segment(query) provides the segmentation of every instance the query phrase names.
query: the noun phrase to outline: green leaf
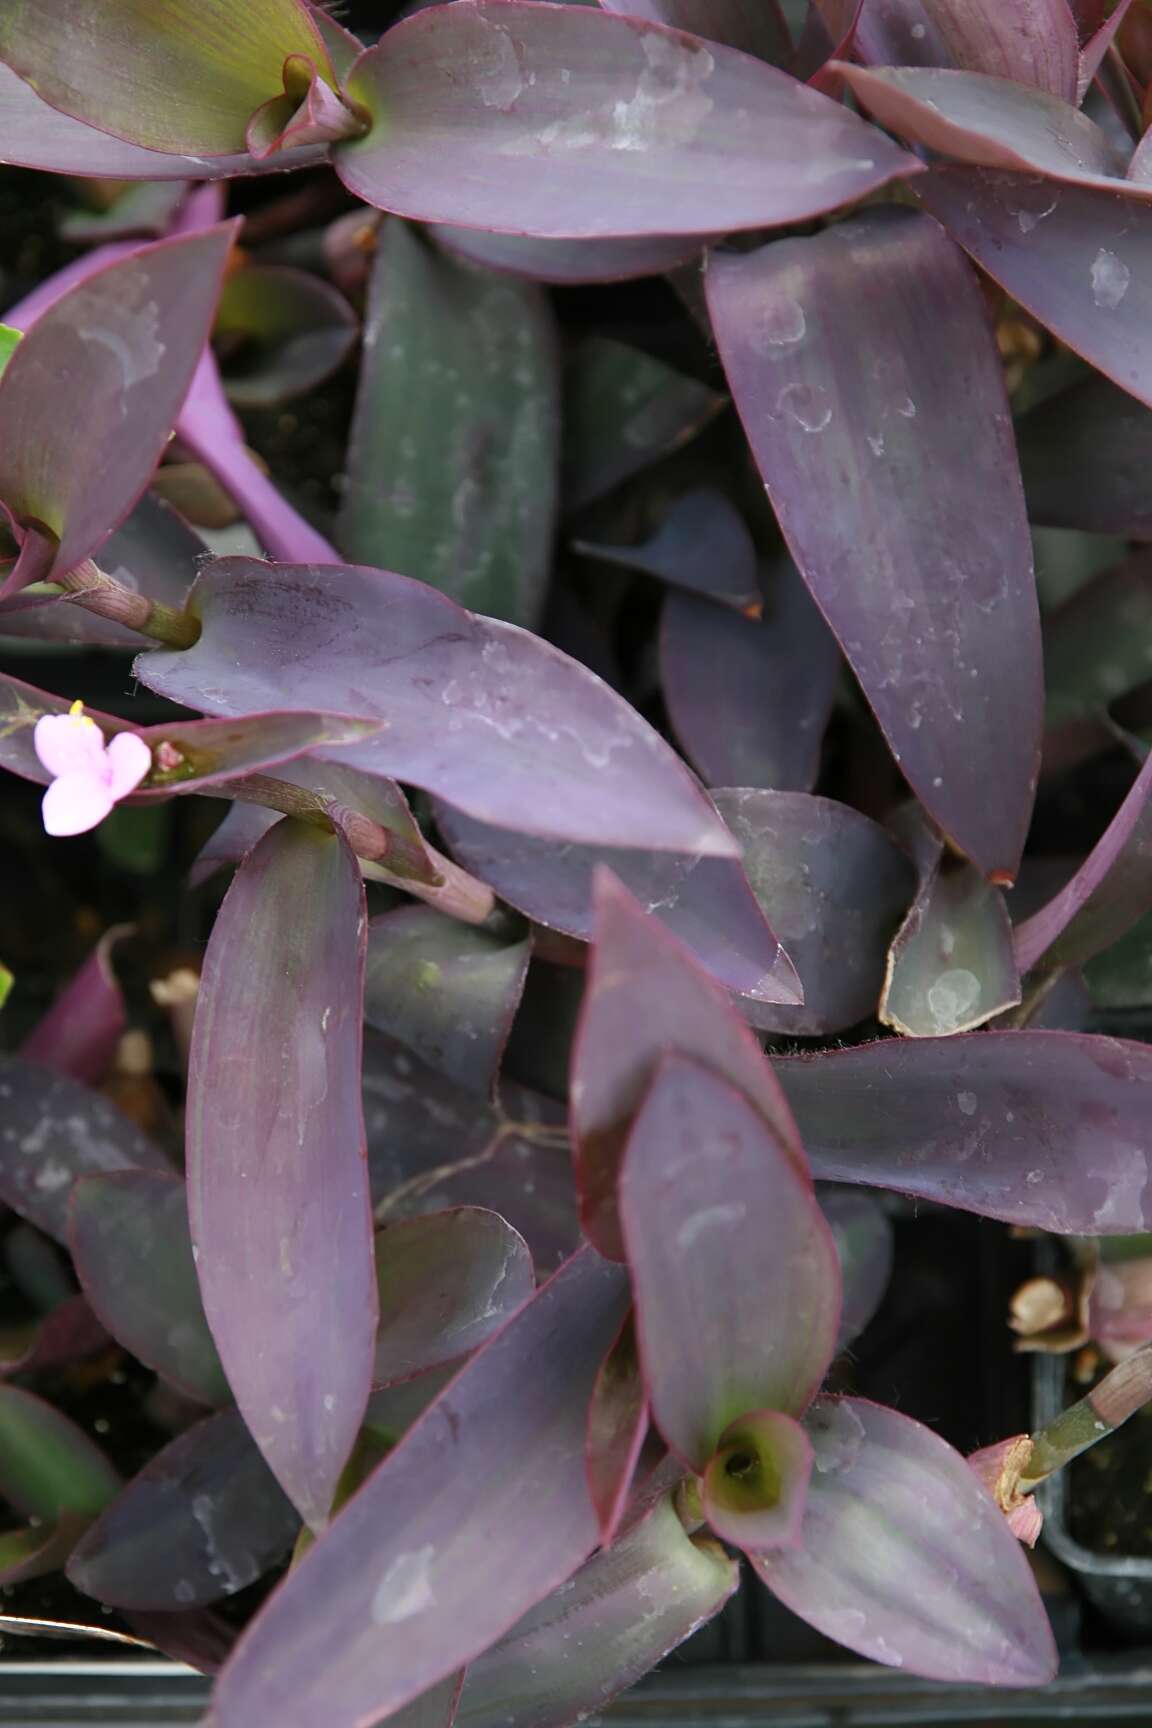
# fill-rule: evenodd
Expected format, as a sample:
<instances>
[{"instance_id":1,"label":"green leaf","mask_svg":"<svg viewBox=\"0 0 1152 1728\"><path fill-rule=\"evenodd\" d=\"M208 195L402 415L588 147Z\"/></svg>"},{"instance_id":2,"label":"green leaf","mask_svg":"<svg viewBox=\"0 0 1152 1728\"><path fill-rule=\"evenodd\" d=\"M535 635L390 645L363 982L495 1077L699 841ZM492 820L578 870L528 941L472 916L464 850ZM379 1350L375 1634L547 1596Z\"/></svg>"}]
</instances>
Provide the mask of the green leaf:
<instances>
[{"instance_id":1,"label":"green leaf","mask_svg":"<svg viewBox=\"0 0 1152 1728\"><path fill-rule=\"evenodd\" d=\"M39 1398L9 1385L0 1386L0 1495L25 1516L53 1522L66 1513L97 1516L120 1489L120 1479L102 1451L66 1416Z\"/></svg>"},{"instance_id":2,"label":"green leaf","mask_svg":"<svg viewBox=\"0 0 1152 1728\"><path fill-rule=\"evenodd\" d=\"M457 261L432 249L405 224L394 218L384 224L375 262L365 330L365 352L348 461L348 484L337 538L349 558L425 581L475 610L527 626L537 621L550 566L556 507L559 439L559 380L553 319L540 287Z\"/></svg>"},{"instance_id":3,"label":"green leaf","mask_svg":"<svg viewBox=\"0 0 1152 1728\"><path fill-rule=\"evenodd\" d=\"M0 376L3 372L5 367L21 338L23 333L0 323Z\"/></svg>"},{"instance_id":4,"label":"green leaf","mask_svg":"<svg viewBox=\"0 0 1152 1728\"><path fill-rule=\"evenodd\" d=\"M77 8L73 0L8 0L0 13L0 55L50 106L135 144L161 152L219 154L244 150L247 125L256 108L282 94L284 60L293 54L308 57L322 74L332 75L323 39L302 0L188 0L100 0L100 5Z\"/></svg>"},{"instance_id":5,"label":"green leaf","mask_svg":"<svg viewBox=\"0 0 1152 1728\"><path fill-rule=\"evenodd\" d=\"M0 962L0 1008L3 1007L15 983L15 977L9 969Z\"/></svg>"}]
</instances>

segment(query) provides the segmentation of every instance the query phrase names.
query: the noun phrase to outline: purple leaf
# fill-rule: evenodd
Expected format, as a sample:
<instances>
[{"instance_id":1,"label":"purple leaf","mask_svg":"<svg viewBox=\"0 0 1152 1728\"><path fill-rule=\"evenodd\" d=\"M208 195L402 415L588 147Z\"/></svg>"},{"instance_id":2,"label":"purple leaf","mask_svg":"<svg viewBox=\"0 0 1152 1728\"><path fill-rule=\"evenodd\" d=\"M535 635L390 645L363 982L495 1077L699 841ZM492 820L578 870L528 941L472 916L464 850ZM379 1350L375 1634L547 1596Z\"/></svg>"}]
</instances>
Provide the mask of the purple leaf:
<instances>
[{"instance_id":1,"label":"purple leaf","mask_svg":"<svg viewBox=\"0 0 1152 1728\"><path fill-rule=\"evenodd\" d=\"M282 765L315 748L374 736L381 728L376 722L306 712L249 715L236 720L178 721L139 728L118 717L87 709L84 717L93 721L108 739L127 732L143 740L153 754L154 764L145 781L132 793L133 801L150 803L228 783L259 768ZM67 700L0 673L0 719L5 723L0 738L0 767L42 785L53 778L40 760L32 742L36 721L44 715L68 715L71 705Z\"/></svg>"},{"instance_id":2,"label":"purple leaf","mask_svg":"<svg viewBox=\"0 0 1152 1728\"><path fill-rule=\"evenodd\" d=\"M594 925L593 878L597 864L607 865L652 915L681 938L712 977L751 1001L795 1004L800 992L793 967L755 900L743 867L734 859L702 858L627 848L565 846L491 827L440 805L436 822L456 858L536 923L585 941L591 940Z\"/></svg>"},{"instance_id":3,"label":"purple leaf","mask_svg":"<svg viewBox=\"0 0 1152 1728\"><path fill-rule=\"evenodd\" d=\"M578 540L573 545L583 555L628 569L642 571L674 587L732 608L738 613L759 618L764 600L758 574L756 548L743 517L725 494L709 485L685 493L673 504L654 535L635 546L604 545Z\"/></svg>"},{"instance_id":4,"label":"purple leaf","mask_svg":"<svg viewBox=\"0 0 1152 1728\"><path fill-rule=\"evenodd\" d=\"M3 163L63 174L127 180L164 181L226 177L307 165L320 159L323 153L313 146L279 154L267 165L258 164L247 153L209 158L155 152L100 132L49 105L8 66L0 63L0 159Z\"/></svg>"},{"instance_id":5,"label":"purple leaf","mask_svg":"<svg viewBox=\"0 0 1152 1728\"><path fill-rule=\"evenodd\" d=\"M266 1460L309 1525L322 1526L362 1417L371 1381L376 1321L376 1294L360 1083L365 918L363 888L356 862L343 839L288 821L273 828L241 865L216 920L205 958L191 1050L187 1123L188 1209L205 1312L236 1400Z\"/></svg>"},{"instance_id":6,"label":"purple leaf","mask_svg":"<svg viewBox=\"0 0 1152 1728\"><path fill-rule=\"evenodd\" d=\"M762 59L778 67L787 67L792 55L791 34L778 0L603 0L603 10L644 19L681 31L689 32Z\"/></svg>"},{"instance_id":7,"label":"purple leaf","mask_svg":"<svg viewBox=\"0 0 1152 1728\"><path fill-rule=\"evenodd\" d=\"M465 1087L483 1094L492 1089L512 1021L521 997L531 949L528 935L514 941L445 917L428 907L404 906L374 919L369 926L364 1013L369 1024L401 1041L424 1061Z\"/></svg>"},{"instance_id":8,"label":"purple leaf","mask_svg":"<svg viewBox=\"0 0 1152 1728\"><path fill-rule=\"evenodd\" d=\"M176 428L180 440L234 500L264 548L273 557L337 564L336 550L285 499L246 448L243 431L228 402L212 351L203 351Z\"/></svg>"},{"instance_id":9,"label":"purple leaf","mask_svg":"<svg viewBox=\"0 0 1152 1728\"><path fill-rule=\"evenodd\" d=\"M381 1217L421 1215L456 1206L480 1206L499 1213L528 1243L539 1272L550 1273L579 1246L580 1236L571 1160L562 1125L563 1113L558 1105L523 1088L505 1086L499 1111L430 1069L389 1038L369 1032L365 1047L364 1100L373 1194Z\"/></svg>"},{"instance_id":10,"label":"purple leaf","mask_svg":"<svg viewBox=\"0 0 1152 1728\"><path fill-rule=\"evenodd\" d=\"M972 72L930 68L884 68L871 70L838 63L834 69L878 122L909 140L963 161L987 167L1030 170L1047 175L1054 181L1089 184L1115 182L1123 170L1104 131L1068 101L1009 81Z\"/></svg>"},{"instance_id":11,"label":"purple leaf","mask_svg":"<svg viewBox=\"0 0 1152 1728\"><path fill-rule=\"evenodd\" d=\"M573 351L567 372L563 456L563 497L569 511L582 509L690 440L725 407L725 398L704 384L640 350L605 337L590 336Z\"/></svg>"},{"instance_id":12,"label":"purple leaf","mask_svg":"<svg viewBox=\"0 0 1152 1728\"><path fill-rule=\"evenodd\" d=\"M461 1359L480 1346L534 1291L532 1260L525 1240L496 1213L472 1206L387 1224L376 1236L375 1245L379 1308L374 1374L376 1384L387 1384Z\"/></svg>"},{"instance_id":13,"label":"purple leaf","mask_svg":"<svg viewBox=\"0 0 1152 1728\"><path fill-rule=\"evenodd\" d=\"M456 1728L487 1728L497 1719L504 1728L562 1728L600 1710L718 1612L739 1585L737 1564L706 1538L690 1538L682 1527L668 1496L608 1551L595 1555L562 1590L539 1604L495 1646L467 1669Z\"/></svg>"},{"instance_id":14,"label":"purple leaf","mask_svg":"<svg viewBox=\"0 0 1152 1728\"><path fill-rule=\"evenodd\" d=\"M1136 398L1152 405L1152 364L1144 337L1152 311L1152 211L1133 196L1130 182L1118 182L1115 192L1092 185L1058 185L1038 181L1036 176L965 168L937 168L919 184L923 203L977 263L1055 335Z\"/></svg>"},{"instance_id":15,"label":"purple leaf","mask_svg":"<svg viewBox=\"0 0 1152 1728\"><path fill-rule=\"evenodd\" d=\"M131 1610L125 1616L128 1622L150 1645L174 1661L182 1663L206 1675L213 1675L219 1670L235 1642L235 1628L221 1616L208 1610L183 1611L178 1613Z\"/></svg>"},{"instance_id":16,"label":"purple leaf","mask_svg":"<svg viewBox=\"0 0 1152 1728\"><path fill-rule=\"evenodd\" d=\"M1017 420L1017 436L1030 520L1039 525L1070 528L1143 540L1152 539L1152 503L1145 483L1152 456L1152 412L1102 376L1089 376L1037 405Z\"/></svg>"},{"instance_id":17,"label":"purple leaf","mask_svg":"<svg viewBox=\"0 0 1152 1728\"><path fill-rule=\"evenodd\" d=\"M747 1004L748 1017L761 1029L810 1036L843 1030L875 1014L883 984L887 946L914 890L915 876L909 859L881 826L845 804L802 793L738 789L717 791L716 802L742 848L747 874L766 916L781 933L805 990L803 1007Z\"/></svg>"},{"instance_id":18,"label":"purple leaf","mask_svg":"<svg viewBox=\"0 0 1152 1728\"><path fill-rule=\"evenodd\" d=\"M392 573L353 567L269 566L247 558L218 559L197 581L191 602L204 624L201 639L189 652L146 654L136 665L149 688L207 712L239 714L261 709L260 691L330 700L335 710L372 715L388 723L378 740L341 753L340 761L424 787L481 820L552 838L730 856L735 844L693 778L649 725L589 671L518 627L471 615L435 590Z\"/></svg>"},{"instance_id":19,"label":"purple leaf","mask_svg":"<svg viewBox=\"0 0 1152 1728\"><path fill-rule=\"evenodd\" d=\"M170 1165L157 1148L129 1119L99 1095L66 1076L15 1057L0 1055L0 1199L53 1238L66 1241L68 1195L77 1177L113 1170L144 1169L170 1171Z\"/></svg>"},{"instance_id":20,"label":"purple leaf","mask_svg":"<svg viewBox=\"0 0 1152 1728\"><path fill-rule=\"evenodd\" d=\"M85 1518L97 1515L120 1488L120 1478L104 1454L70 1418L35 1395L6 1384L0 1386L0 1495L20 1515L50 1523L71 1513Z\"/></svg>"},{"instance_id":21,"label":"purple leaf","mask_svg":"<svg viewBox=\"0 0 1152 1728\"><path fill-rule=\"evenodd\" d=\"M627 1300L627 1278L586 1248L576 1256L461 1370L254 1619L221 1677L214 1702L218 1728L276 1721L280 1728L311 1728L318 1718L370 1722L391 1713L487 1649L585 1560L597 1541L596 1517L583 1476L586 1412L598 1368L619 1327Z\"/></svg>"},{"instance_id":22,"label":"purple leaf","mask_svg":"<svg viewBox=\"0 0 1152 1728\"><path fill-rule=\"evenodd\" d=\"M1020 978L1013 950L1011 922L1000 890L988 884L971 863L945 856L943 841L926 831L918 848L921 877L918 893L891 945L879 1016L883 1023L910 1037L946 1035L972 1030L1021 1001Z\"/></svg>"},{"instance_id":23,"label":"purple leaf","mask_svg":"<svg viewBox=\"0 0 1152 1728\"><path fill-rule=\"evenodd\" d=\"M814 1173L822 1180L860 1182L1061 1234L1114 1234L1152 1229L1152 1195L1148 1191L1145 1087L1152 1086L1152 1053L1138 1043L1072 1033L1015 1031L964 1034L943 1039L887 1040L812 1056L778 1058L773 1064L796 1118Z\"/></svg>"},{"instance_id":24,"label":"purple leaf","mask_svg":"<svg viewBox=\"0 0 1152 1728\"><path fill-rule=\"evenodd\" d=\"M1115 817L1090 854L1064 887L1049 901L1016 929L1016 958L1023 973L1041 965L1046 972L1081 965L1116 942L1152 908L1152 760L1149 756Z\"/></svg>"},{"instance_id":25,"label":"purple leaf","mask_svg":"<svg viewBox=\"0 0 1152 1728\"><path fill-rule=\"evenodd\" d=\"M672 1451L697 1473L703 1472L727 1428L748 1412L769 1409L799 1416L818 1389L834 1353L842 1294L834 1239L792 1151L742 1093L695 1061L677 1053L664 1059L632 1127L619 1179L619 1210L635 1299L640 1352L653 1420Z\"/></svg>"},{"instance_id":26,"label":"purple leaf","mask_svg":"<svg viewBox=\"0 0 1152 1728\"><path fill-rule=\"evenodd\" d=\"M1040 637L1028 532L1000 363L978 282L938 228L901 209L885 209L851 218L815 237L781 241L746 255L714 255L708 274L709 304L723 359L755 454L797 563L851 663L909 782L946 834L992 878L1013 878L1034 799L1041 725ZM939 305L947 303L954 342L941 348ZM835 490L839 508L825 508Z\"/></svg>"},{"instance_id":27,"label":"purple leaf","mask_svg":"<svg viewBox=\"0 0 1152 1728\"><path fill-rule=\"evenodd\" d=\"M299 1518L262 1458L237 1411L228 1410L207 1418L161 1449L112 1502L74 1550L67 1570L70 1582L101 1602L125 1609L176 1611L217 1602L252 1583L286 1554L299 1528Z\"/></svg>"},{"instance_id":28,"label":"purple leaf","mask_svg":"<svg viewBox=\"0 0 1152 1728\"><path fill-rule=\"evenodd\" d=\"M616 17L583 7L542 7L525 0L459 0L399 24L361 58L348 83L348 94L378 122L365 139L336 151L336 166L347 187L370 203L409 217L544 237L570 238L726 231L802 221L862 196L918 165L838 104L744 54L636 19Z\"/></svg>"},{"instance_id":29,"label":"purple leaf","mask_svg":"<svg viewBox=\"0 0 1152 1728\"><path fill-rule=\"evenodd\" d=\"M659 644L661 679L671 722L679 741L711 786L771 787L781 791L809 791L818 775L826 725L831 713L841 662L836 642L790 560L782 560L766 576L763 587L764 615L760 620L735 617L703 599L671 593L665 602Z\"/></svg>"},{"instance_id":30,"label":"purple leaf","mask_svg":"<svg viewBox=\"0 0 1152 1728\"><path fill-rule=\"evenodd\" d=\"M996 0L865 0L855 39L861 58L870 63L910 67L953 66L973 72L990 74L1073 101L1077 98L1080 55L1076 24L1066 0L1017 0L1008 11Z\"/></svg>"},{"instance_id":31,"label":"purple leaf","mask_svg":"<svg viewBox=\"0 0 1152 1728\"><path fill-rule=\"evenodd\" d=\"M806 1422L816 1457L797 1548L753 1555L753 1569L786 1606L825 1634L862 1655L933 1679L1011 1686L1042 1686L1053 1678L1058 1663L1051 1631L1029 1564L998 1507L959 1453L911 1418L858 1399L838 1399L819 1403Z\"/></svg>"},{"instance_id":32,"label":"purple leaf","mask_svg":"<svg viewBox=\"0 0 1152 1728\"><path fill-rule=\"evenodd\" d=\"M283 818L279 811L237 801L230 806L222 822L201 848L189 872L189 887L198 887L222 867L238 865L270 828Z\"/></svg>"},{"instance_id":33,"label":"purple leaf","mask_svg":"<svg viewBox=\"0 0 1152 1728\"><path fill-rule=\"evenodd\" d=\"M703 1476L700 1495L708 1522L715 1533L753 1555L777 1548L796 1548L813 1464L813 1447L804 1428L795 1418L775 1410L760 1410L743 1415L725 1430Z\"/></svg>"},{"instance_id":34,"label":"purple leaf","mask_svg":"<svg viewBox=\"0 0 1152 1728\"><path fill-rule=\"evenodd\" d=\"M105 932L79 971L75 974L25 1040L20 1051L21 1058L59 1071L86 1085L98 1085L111 1066L127 1022L125 1002L110 959L114 945L133 930L131 925L116 925Z\"/></svg>"},{"instance_id":35,"label":"purple leaf","mask_svg":"<svg viewBox=\"0 0 1152 1728\"><path fill-rule=\"evenodd\" d=\"M1132 0L1117 0L1108 16L1094 19L1094 28L1090 36L1084 41L1081 53L1077 87L1077 100L1082 102L1098 73L1129 10ZM1076 11L1076 0L1072 0L1072 9Z\"/></svg>"},{"instance_id":36,"label":"purple leaf","mask_svg":"<svg viewBox=\"0 0 1152 1728\"><path fill-rule=\"evenodd\" d=\"M446 257L400 220L382 226L375 257L366 318L366 335L338 534L342 549L354 560L417 577L477 610L529 626L538 620L551 567L557 502L560 431L560 376L554 315L542 290Z\"/></svg>"},{"instance_id":37,"label":"purple leaf","mask_svg":"<svg viewBox=\"0 0 1152 1728\"><path fill-rule=\"evenodd\" d=\"M644 909L603 865L595 874L596 936L572 1059L570 1096L582 1222L588 1238L605 1254L622 1259L624 1247L617 1211L617 1180L628 1136L662 1059L676 1052L691 1055L745 1094L804 1177L807 1171L802 1145L777 1080L758 1043L719 985L703 972L687 948Z\"/></svg>"},{"instance_id":38,"label":"purple leaf","mask_svg":"<svg viewBox=\"0 0 1152 1728\"><path fill-rule=\"evenodd\" d=\"M223 288L213 331L225 355L236 353L235 363L227 368L225 386L230 400L239 407L275 407L320 385L343 364L357 342L358 322L345 297L329 283L309 272L284 266L252 264L229 273Z\"/></svg>"},{"instance_id":39,"label":"purple leaf","mask_svg":"<svg viewBox=\"0 0 1152 1728\"><path fill-rule=\"evenodd\" d=\"M204 1315L190 1236L184 1183L178 1176L139 1170L87 1177L74 1184L69 1209L69 1243L80 1285L107 1331L136 1358L195 1400L207 1405L229 1404L232 1395Z\"/></svg>"},{"instance_id":40,"label":"purple leaf","mask_svg":"<svg viewBox=\"0 0 1152 1728\"><path fill-rule=\"evenodd\" d=\"M109 241L132 239L158 239L170 231L180 209L189 195L188 181L157 179L126 186L106 208L80 207L70 211L58 222L58 233L63 240L85 245L101 245Z\"/></svg>"},{"instance_id":41,"label":"purple leaf","mask_svg":"<svg viewBox=\"0 0 1152 1728\"><path fill-rule=\"evenodd\" d=\"M627 1505L633 1478L648 1430L647 1399L639 1361L633 1317L630 1313L598 1373L589 1409L586 1451L587 1484L598 1517L601 1547L608 1549L614 1542Z\"/></svg>"},{"instance_id":42,"label":"purple leaf","mask_svg":"<svg viewBox=\"0 0 1152 1728\"><path fill-rule=\"evenodd\" d=\"M42 98L66 114L154 151L218 155L245 150L245 129L254 110L284 90L284 61L295 54L326 67L325 46L308 7L297 0L250 0L241 31L227 0L201 0L193 10L175 0L155 0L144 10L133 0L103 0L98 12L77 15L69 0L40 0L39 5L11 7L0 21L0 57L31 84Z\"/></svg>"},{"instance_id":43,"label":"purple leaf","mask_svg":"<svg viewBox=\"0 0 1152 1728\"><path fill-rule=\"evenodd\" d=\"M563 285L591 282L613 282L660 274L689 262L699 251L706 237L653 235L634 238L599 240L543 240L441 224L430 227L431 236L448 252L464 260L533 281Z\"/></svg>"},{"instance_id":44,"label":"purple leaf","mask_svg":"<svg viewBox=\"0 0 1152 1728\"><path fill-rule=\"evenodd\" d=\"M877 1197L857 1189L820 1186L816 1195L835 1241L842 1277L842 1304L836 1354L848 1348L869 1324L886 1292L892 1269L894 1249L892 1226Z\"/></svg>"},{"instance_id":45,"label":"purple leaf","mask_svg":"<svg viewBox=\"0 0 1152 1728\"><path fill-rule=\"evenodd\" d=\"M230 223L141 248L101 270L54 302L19 345L0 380L0 498L18 527L30 521L45 525L54 538L51 556L34 578L67 572L95 552L127 514L146 486L172 428L209 331L224 265L237 229ZM82 419L60 412L60 389L85 405ZM27 579L18 565L3 589L13 594ZM84 435L91 424L101 425L99 439Z\"/></svg>"}]
</instances>

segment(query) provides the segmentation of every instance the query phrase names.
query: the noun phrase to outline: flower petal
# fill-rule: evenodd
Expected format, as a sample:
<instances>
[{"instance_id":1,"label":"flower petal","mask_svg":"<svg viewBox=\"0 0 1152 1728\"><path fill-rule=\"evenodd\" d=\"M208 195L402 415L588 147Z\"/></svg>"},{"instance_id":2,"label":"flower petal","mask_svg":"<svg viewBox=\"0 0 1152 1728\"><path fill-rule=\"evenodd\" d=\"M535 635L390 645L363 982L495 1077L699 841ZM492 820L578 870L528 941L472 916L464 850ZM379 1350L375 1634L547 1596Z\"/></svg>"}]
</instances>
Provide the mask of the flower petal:
<instances>
[{"instance_id":1,"label":"flower petal","mask_svg":"<svg viewBox=\"0 0 1152 1728\"><path fill-rule=\"evenodd\" d=\"M58 776L46 791L42 804L42 813L46 833L58 837L76 835L96 827L111 811L114 805L112 793L103 778L90 772L77 771Z\"/></svg>"},{"instance_id":2,"label":"flower petal","mask_svg":"<svg viewBox=\"0 0 1152 1728\"><path fill-rule=\"evenodd\" d=\"M41 763L48 772L55 776L77 773L102 773L104 761L104 737L96 723L82 714L67 713L58 715L43 715L36 723L33 734L34 748Z\"/></svg>"},{"instance_id":3,"label":"flower petal","mask_svg":"<svg viewBox=\"0 0 1152 1728\"><path fill-rule=\"evenodd\" d=\"M110 772L110 788L113 799L118 800L128 795L148 774L152 765L152 751L142 738L130 731L116 735L107 746L106 759Z\"/></svg>"}]
</instances>

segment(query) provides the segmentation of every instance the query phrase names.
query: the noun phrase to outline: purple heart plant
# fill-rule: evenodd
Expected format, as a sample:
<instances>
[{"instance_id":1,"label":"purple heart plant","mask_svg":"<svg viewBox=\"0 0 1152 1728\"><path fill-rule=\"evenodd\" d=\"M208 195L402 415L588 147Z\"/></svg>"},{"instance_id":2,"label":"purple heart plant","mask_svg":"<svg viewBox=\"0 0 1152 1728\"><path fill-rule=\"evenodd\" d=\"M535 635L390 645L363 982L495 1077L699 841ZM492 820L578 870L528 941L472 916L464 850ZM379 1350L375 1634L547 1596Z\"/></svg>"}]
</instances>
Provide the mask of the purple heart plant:
<instances>
[{"instance_id":1,"label":"purple heart plant","mask_svg":"<svg viewBox=\"0 0 1152 1728\"><path fill-rule=\"evenodd\" d=\"M0 635L9 650L51 646L58 673L134 649L150 723L0 672L0 766L41 786L48 835L203 796L227 806L185 889L234 868L200 962L154 984L186 1059L182 1159L111 1084L129 1023L110 932L0 1071L0 1196L30 1244L60 1244L67 1281L0 1359L0 1489L17 1522L0 1540L4 1586L60 1572L150 1644L217 1675L212 1727L560 1728L607 1703L724 1606L746 1565L790 1610L855 1653L939 1680L1032 1687L1053 1677L1056 1649L1025 1549L1039 1529L1031 1488L1148 1399L1152 1372L1143 1346L1047 1431L996 1439L971 1460L910 1416L846 1392L831 1371L881 1303L893 1253L884 1193L1090 1241L1151 1230L1152 1051L1087 1029L1093 973L1138 942L1150 1001L1152 539L1152 157L1142 136L1152 65L1144 0L569 0L466 0L411 7L370 46L310 0L0 0L0 150L6 164L105 185L60 231L87 249L6 308L0 336ZM157 1376L170 1436L129 1478L39 1380L112 1352ZM338 500L292 499L246 443L260 413L322 398L347 372L364 324ZM1093 561L1072 592L1035 573L1031 529L1063 530ZM1059 788L1107 759L1121 783L1069 824Z\"/></svg>"}]
</instances>

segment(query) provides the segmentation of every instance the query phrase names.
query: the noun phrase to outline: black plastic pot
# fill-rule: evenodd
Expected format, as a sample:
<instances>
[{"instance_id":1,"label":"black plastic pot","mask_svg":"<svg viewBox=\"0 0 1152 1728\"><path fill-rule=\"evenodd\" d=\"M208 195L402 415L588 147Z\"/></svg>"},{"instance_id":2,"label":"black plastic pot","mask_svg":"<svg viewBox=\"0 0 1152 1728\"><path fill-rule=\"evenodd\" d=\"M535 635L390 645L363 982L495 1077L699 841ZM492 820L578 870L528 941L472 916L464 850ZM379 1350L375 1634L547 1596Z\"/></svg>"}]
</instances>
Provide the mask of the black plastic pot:
<instances>
[{"instance_id":1,"label":"black plastic pot","mask_svg":"<svg viewBox=\"0 0 1152 1728\"><path fill-rule=\"evenodd\" d=\"M1043 1539L1047 1548L1078 1580L1086 1598L1116 1632L1128 1638L1142 1638L1152 1642L1152 1558L1118 1554L1106 1555L1090 1550L1072 1536L1069 1527L1070 1471L1061 1471L1042 1486L1037 1496L1044 1513ZM1062 1356L1037 1356L1034 1371L1034 1428L1038 1429L1054 1418L1065 1405L1065 1360ZM1152 1717L1152 1696L1148 1711Z\"/></svg>"},{"instance_id":2,"label":"black plastic pot","mask_svg":"<svg viewBox=\"0 0 1152 1728\"><path fill-rule=\"evenodd\" d=\"M916 1725L956 1728L963 1724L994 1728L1010 1723L1148 1722L1152 1704L1152 1662L1129 1657L1096 1663L1073 1663L1057 1682L1042 1690L1016 1693L939 1685L865 1665L700 1667L655 1678L607 1711L602 1721L616 1728L809 1728L912 1728ZM168 1665L146 1663L13 1663L0 1665L0 1724L32 1728L86 1728L97 1723L117 1728L169 1728L200 1722L207 1704L208 1682Z\"/></svg>"}]
</instances>

